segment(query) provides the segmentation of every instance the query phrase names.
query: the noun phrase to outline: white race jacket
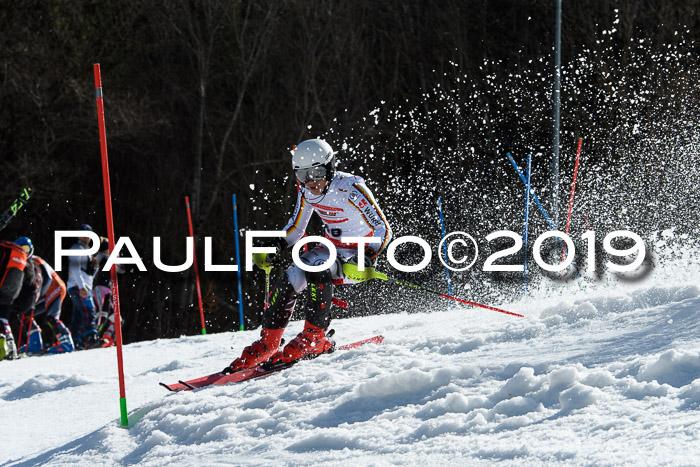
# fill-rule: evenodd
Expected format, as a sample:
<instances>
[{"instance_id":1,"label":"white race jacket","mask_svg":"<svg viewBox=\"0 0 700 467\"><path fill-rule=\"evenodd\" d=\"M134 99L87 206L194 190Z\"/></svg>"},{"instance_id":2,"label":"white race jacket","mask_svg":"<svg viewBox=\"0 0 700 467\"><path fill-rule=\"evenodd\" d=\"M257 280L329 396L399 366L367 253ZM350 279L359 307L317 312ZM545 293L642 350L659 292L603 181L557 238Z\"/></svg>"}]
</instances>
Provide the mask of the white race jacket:
<instances>
[{"instance_id":1,"label":"white race jacket","mask_svg":"<svg viewBox=\"0 0 700 467\"><path fill-rule=\"evenodd\" d=\"M92 265L92 256L69 256L69 277L66 285L68 289L76 286L80 289L84 288L91 292L93 284L93 280L97 272L97 268ZM71 247L71 250L82 249L88 249L88 246L83 244L82 242L78 242Z\"/></svg>"},{"instance_id":2,"label":"white race jacket","mask_svg":"<svg viewBox=\"0 0 700 467\"><path fill-rule=\"evenodd\" d=\"M377 237L382 240L381 244L370 244L366 247L372 249L376 252L371 259L375 258L386 248L392 237L392 232L389 224L370 191L362 178L351 174L338 171L324 194L316 196L303 186L300 186L293 214L288 223L282 230L287 232L286 239L288 246L292 246L302 238L313 211L317 213L324 223L326 237L338 248L356 248L358 244L348 244L341 242L341 237Z\"/></svg>"}]
</instances>

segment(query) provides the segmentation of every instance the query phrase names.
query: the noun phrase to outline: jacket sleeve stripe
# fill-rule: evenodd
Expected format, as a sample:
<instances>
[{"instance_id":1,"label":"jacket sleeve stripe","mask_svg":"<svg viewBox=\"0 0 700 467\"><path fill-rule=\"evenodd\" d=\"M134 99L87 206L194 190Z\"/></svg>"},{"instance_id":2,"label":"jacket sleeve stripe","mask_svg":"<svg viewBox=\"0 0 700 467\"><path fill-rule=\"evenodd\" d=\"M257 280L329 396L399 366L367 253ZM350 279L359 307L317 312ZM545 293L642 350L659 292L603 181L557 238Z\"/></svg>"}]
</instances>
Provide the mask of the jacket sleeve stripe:
<instances>
[{"instance_id":1,"label":"jacket sleeve stripe","mask_svg":"<svg viewBox=\"0 0 700 467\"><path fill-rule=\"evenodd\" d=\"M386 248L387 245L391 238L391 229L387 220L382 211L377 204L374 199L360 184L354 183L353 186L355 188L363 195L372 206L379 216L382 221L384 225L384 230L383 241L381 245L377 250L377 255ZM371 228L371 225L368 221L367 223ZM367 221L366 217L364 221Z\"/></svg>"}]
</instances>

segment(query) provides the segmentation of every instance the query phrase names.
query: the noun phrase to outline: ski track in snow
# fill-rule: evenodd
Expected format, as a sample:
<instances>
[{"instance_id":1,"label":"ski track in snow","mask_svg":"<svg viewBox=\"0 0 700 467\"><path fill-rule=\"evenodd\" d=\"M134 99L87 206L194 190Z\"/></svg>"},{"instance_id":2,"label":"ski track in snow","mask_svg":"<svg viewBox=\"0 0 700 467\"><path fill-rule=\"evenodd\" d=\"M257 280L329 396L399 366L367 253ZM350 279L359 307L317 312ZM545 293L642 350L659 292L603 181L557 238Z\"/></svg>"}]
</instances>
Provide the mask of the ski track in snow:
<instances>
[{"instance_id":1,"label":"ski track in snow","mask_svg":"<svg viewBox=\"0 0 700 467\"><path fill-rule=\"evenodd\" d=\"M136 343L124 347L129 427L120 428L115 349L103 349L1 363L0 399L3 413L14 426L0 451L1 465L168 465L174 462L185 465L372 464L484 465L499 461L525 465L546 463L656 465L697 465L700 455L700 286L669 281L675 285L640 285L612 291L574 294L571 298L528 299L504 307L526 315L524 320L476 309L460 308L413 314L374 316L333 321L339 344L383 333L384 343L332 354L253 382L170 394L157 384L208 374L225 366L259 331L229 333ZM286 335L297 333L302 323L293 321Z\"/></svg>"}]
</instances>

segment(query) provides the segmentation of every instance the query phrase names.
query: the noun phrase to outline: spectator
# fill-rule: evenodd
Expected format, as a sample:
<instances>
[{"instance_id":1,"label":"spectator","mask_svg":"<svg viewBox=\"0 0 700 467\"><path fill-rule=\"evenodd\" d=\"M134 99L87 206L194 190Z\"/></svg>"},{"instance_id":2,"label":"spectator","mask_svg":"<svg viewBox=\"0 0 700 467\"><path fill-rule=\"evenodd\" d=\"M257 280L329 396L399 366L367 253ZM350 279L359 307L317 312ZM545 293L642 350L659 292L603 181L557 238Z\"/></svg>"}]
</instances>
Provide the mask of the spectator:
<instances>
[{"instance_id":1,"label":"spectator","mask_svg":"<svg viewBox=\"0 0 700 467\"><path fill-rule=\"evenodd\" d=\"M74 345L76 350L94 348L100 345L97 329L97 313L92 296L93 280L98 271L98 260L93 256L83 256L69 256L69 276L67 284L68 292L72 302L73 312L70 325ZM90 238L86 237L79 237L77 242L72 246L70 250L85 250L89 248ZM92 227L84 223L78 230L85 231L92 231Z\"/></svg>"}]
</instances>

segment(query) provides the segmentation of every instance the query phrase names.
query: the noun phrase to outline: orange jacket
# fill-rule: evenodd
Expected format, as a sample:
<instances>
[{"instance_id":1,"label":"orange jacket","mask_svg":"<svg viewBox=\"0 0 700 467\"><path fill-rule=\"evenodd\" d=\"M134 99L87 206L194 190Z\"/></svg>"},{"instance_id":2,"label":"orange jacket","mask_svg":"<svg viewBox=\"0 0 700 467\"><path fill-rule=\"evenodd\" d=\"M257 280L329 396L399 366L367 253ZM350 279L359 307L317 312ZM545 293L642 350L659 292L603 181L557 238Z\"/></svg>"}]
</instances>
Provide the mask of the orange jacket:
<instances>
[{"instance_id":1,"label":"orange jacket","mask_svg":"<svg viewBox=\"0 0 700 467\"><path fill-rule=\"evenodd\" d=\"M66 285L55 270L44 260L40 257L33 255L32 260L35 264L37 268L41 272L43 280L42 293L47 307L60 296L61 302L62 302L66 295Z\"/></svg>"},{"instance_id":2,"label":"orange jacket","mask_svg":"<svg viewBox=\"0 0 700 467\"><path fill-rule=\"evenodd\" d=\"M4 241L0 243L0 286L2 286L9 269L18 269L23 272L27 264L27 255L21 247L12 242Z\"/></svg>"}]
</instances>

